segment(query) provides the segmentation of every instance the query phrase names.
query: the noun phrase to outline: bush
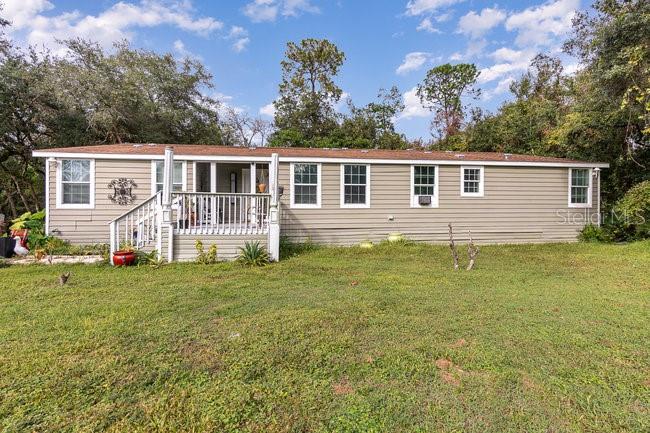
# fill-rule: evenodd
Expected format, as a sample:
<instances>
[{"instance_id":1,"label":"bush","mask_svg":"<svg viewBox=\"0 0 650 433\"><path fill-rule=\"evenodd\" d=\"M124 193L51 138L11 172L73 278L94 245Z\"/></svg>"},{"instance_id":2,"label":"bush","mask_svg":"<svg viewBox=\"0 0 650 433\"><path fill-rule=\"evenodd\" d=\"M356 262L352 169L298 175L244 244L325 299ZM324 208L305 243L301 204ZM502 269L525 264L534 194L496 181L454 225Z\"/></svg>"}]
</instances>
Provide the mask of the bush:
<instances>
[{"instance_id":1,"label":"bush","mask_svg":"<svg viewBox=\"0 0 650 433\"><path fill-rule=\"evenodd\" d=\"M645 181L636 185L626 192L626 194L618 201L614 207L615 213L623 230L625 236L630 240L650 238L650 181Z\"/></svg>"},{"instance_id":2,"label":"bush","mask_svg":"<svg viewBox=\"0 0 650 433\"><path fill-rule=\"evenodd\" d=\"M203 243L199 240L196 240L195 247L197 251L197 256L196 263L209 265L217 263L217 246L218 245L214 244L210 246L207 252L204 249Z\"/></svg>"},{"instance_id":3,"label":"bush","mask_svg":"<svg viewBox=\"0 0 650 433\"><path fill-rule=\"evenodd\" d=\"M583 242L612 242L612 235L609 230L605 228L596 226L597 225L589 224L583 228L578 237L579 240Z\"/></svg>"},{"instance_id":4,"label":"bush","mask_svg":"<svg viewBox=\"0 0 650 433\"><path fill-rule=\"evenodd\" d=\"M245 246L240 248L240 254L238 258L238 262L250 266L266 266L269 262L269 256L267 251L265 247L261 245L259 241L253 242L246 242Z\"/></svg>"},{"instance_id":5,"label":"bush","mask_svg":"<svg viewBox=\"0 0 650 433\"><path fill-rule=\"evenodd\" d=\"M142 250L136 250L136 262L138 266L143 266L141 265L149 266L154 268L158 268L164 264L164 259L159 255L158 250L155 249L148 253Z\"/></svg>"},{"instance_id":6,"label":"bush","mask_svg":"<svg viewBox=\"0 0 650 433\"><path fill-rule=\"evenodd\" d=\"M47 242L48 238L45 233L45 210L40 211L35 213L27 212L23 214L19 217L11 221L12 225L8 228L12 230L28 229L27 245L30 250L34 250L44 248Z\"/></svg>"}]
</instances>

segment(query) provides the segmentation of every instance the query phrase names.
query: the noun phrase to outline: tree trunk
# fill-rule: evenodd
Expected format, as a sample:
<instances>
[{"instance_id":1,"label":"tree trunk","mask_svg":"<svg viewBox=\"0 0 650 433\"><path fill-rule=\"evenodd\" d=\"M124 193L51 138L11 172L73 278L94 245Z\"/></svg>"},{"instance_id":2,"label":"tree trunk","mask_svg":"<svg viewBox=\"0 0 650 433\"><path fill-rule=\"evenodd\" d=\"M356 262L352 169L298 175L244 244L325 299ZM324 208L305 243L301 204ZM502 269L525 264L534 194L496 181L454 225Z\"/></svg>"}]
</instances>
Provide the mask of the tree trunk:
<instances>
[{"instance_id":1,"label":"tree trunk","mask_svg":"<svg viewBox=\"0 0 650 433\"><path fill-rule=\"evenodd\" d=\"M468 271L473 269L475 262L477 256L479 252L479 248L478 247L474 245L472 238L471 232L472 231L468 230L469 238L468 251L469 263L467 267Z\"/></svg>"},{"instance_id":2,"label":"tree trunk","mask_svg":"<svg viewBox=\"0 0 650 433\"><path fill-rule=\"evenodd\" d=\"M24 206L27 211L31 211L31 209L24 195L23 194L18 182L14 175L10 175L11 178L15 186L17 192Z\"/></svg>"},{"instance_id":3,"label":"tree trunk","mask_svg":"<svg viewBox=\"0 0 650 433\"><path fill-rule=\"evenodd\" d=\"M454 270L458 270L459 268L458 257L458 253L455 244L453 236L452 224L450 223L448 224L449 230L449 244L451 251L453 260Z\"/></svg>"},{"instance_id":4,"label":"tree trunk","mask_svg":"<svg viewBox=\"0 0 650 433\"><path fill-rule=\"evenodd\" d=\"M13 200L12 194L8 189L6 192L7 199L7 203L9 204L10 209L12 213L12 218L10 219L14 219L18 217L17 212L14 201Z\"/></svg>"}]
</instances>

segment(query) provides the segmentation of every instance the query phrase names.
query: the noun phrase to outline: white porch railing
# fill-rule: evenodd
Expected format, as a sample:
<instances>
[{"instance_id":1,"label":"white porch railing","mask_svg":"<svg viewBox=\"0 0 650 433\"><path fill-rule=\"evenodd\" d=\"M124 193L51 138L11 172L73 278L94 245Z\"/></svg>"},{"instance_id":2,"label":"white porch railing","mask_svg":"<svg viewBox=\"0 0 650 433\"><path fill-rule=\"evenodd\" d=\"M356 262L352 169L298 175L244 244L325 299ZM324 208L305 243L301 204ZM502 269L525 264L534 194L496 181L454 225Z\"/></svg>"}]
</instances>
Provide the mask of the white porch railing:
<instances>
[{"instance_id":1,"label":"white porch railing","mask_svg":"<svg viewBox=\"0 0 650 433\"><path fill-rule=\"evenodd\" d=\"M160 251L160 211L161 192L158 192L140 204L121 215L110 222L110 247L111 259L114 252L122 248L127 244L135 248L144 248L152 246Z\"/></svg>"},{"instance_id":2,"label":"white porch railing","mask_svg":"<svg viewBox=\"0 0 650 433\"><path fill-rule=\"evenodd\" d=\"M175 234L221 234L226 235L249 234L268 234L270 198L270 194L198 193L173 192L172 197L172 219Z\"/></svg>"}]
</instances>

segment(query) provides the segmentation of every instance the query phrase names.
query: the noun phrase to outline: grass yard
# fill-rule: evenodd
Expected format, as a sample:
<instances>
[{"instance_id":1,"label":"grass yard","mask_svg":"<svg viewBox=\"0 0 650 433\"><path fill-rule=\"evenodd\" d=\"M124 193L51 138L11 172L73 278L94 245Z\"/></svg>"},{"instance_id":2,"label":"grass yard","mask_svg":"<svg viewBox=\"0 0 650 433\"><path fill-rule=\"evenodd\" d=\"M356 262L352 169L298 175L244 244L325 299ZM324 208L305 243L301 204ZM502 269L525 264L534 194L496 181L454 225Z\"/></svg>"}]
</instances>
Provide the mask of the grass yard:
<instances>
[{"instance_id":1,"label":"grass yard","mask_svg":"<svg viewBox=\"0 0 650 433\"><path fill-rule=\"evenodd\" d=\"M265 268L247 269L231 263L212 266L177 264L155 269L145 267L117 269L106 266L31 266L0 269L0 430L5 432L78 431L149 432L255 431L274 432L334 431L339 432L635 432L650 431L650 241L626 245L589 244L483 247L474 272L453 272L448 247L423 245L383 246L371 250L322 248ZM57 276L68 269L73 273L67 285L60 288Z\"/></svg>"}]
</instances>

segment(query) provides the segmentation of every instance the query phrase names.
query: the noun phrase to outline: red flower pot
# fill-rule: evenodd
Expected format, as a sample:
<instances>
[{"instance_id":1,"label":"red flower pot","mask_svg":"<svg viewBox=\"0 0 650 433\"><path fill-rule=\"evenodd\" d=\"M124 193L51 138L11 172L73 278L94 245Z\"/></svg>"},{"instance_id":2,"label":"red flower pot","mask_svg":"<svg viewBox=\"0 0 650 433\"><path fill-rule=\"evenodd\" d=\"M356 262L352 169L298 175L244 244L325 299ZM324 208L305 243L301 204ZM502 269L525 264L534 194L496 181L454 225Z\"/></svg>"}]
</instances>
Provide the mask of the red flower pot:
<instances>
[{"instance_id":1,"label":"red flower pot","mask_svg":"<svg viewBox=\"0 0 650 433\"><path fill-rule=\"evenodd\" d=\"M129 266L134 264L136 259L135 252L131 251L117 251L113 253L113 264L116 266Z\"/></svg>"}]
</instances>

